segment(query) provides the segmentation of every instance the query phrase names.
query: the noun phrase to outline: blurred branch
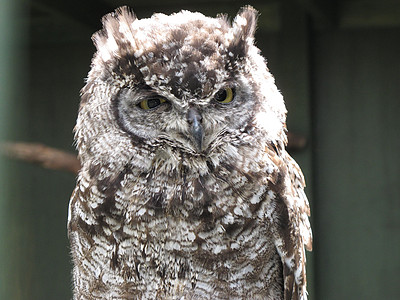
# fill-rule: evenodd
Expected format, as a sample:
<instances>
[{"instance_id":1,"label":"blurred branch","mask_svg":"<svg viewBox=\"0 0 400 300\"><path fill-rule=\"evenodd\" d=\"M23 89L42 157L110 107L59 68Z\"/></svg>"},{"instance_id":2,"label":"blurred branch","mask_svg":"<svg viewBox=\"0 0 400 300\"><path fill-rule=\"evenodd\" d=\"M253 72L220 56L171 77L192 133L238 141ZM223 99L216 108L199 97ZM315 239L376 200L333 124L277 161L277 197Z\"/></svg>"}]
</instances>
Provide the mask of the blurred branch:
<instances>
[{"instance_id":1,"label":"blurred branch","mask_svg":"<svg viewBox=\"0 0 400 300\"><path fill-rule=\"evenodd\" d=\"M305 136L296 134L291 132L287 132L288 142L287 146L287 150L292 153L301 151L305 148L307 144L307 140Z\"/></svg>"},{"instance_id":2,"label":"blurred branch","mask_svg":"<svg viewBox=\"0 0 400 300\"><path fill-rule=\"evenodd\" d=\"M76 155L71 153L60 150L36 143L11 142L0 143L0 154L1 154L7 157L24 161L37 164L45 168L56 170L65 171L77 174L81 167ZM289 132L288 135L288 144L287 149L294 152L302 150L306 145L306 138Z\"/></svg>"},{"instance_id":3,"label":"blurred branch","mask_svg":"<svg viewBox=\"0 0 400 300\"><path fill-rule=\"evenodd\" d=\"M0 153L8 157L28 162L37 164L45 168L57 170L65 171L77 174L80 168L81 167L76 155L40 144L34 143L28 143L18 142L14 143L10 142L0 143Z\"/></svg>"}]
</instances>

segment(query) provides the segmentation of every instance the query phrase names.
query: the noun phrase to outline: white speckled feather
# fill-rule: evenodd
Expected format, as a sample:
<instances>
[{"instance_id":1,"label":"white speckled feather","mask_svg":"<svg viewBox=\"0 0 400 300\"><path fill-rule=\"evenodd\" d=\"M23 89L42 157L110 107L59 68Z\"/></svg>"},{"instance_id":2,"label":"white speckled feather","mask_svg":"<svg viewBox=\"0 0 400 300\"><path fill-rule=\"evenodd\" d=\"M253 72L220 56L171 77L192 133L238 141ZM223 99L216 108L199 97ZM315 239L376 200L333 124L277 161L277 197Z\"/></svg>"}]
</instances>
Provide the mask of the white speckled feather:
<instances>
[{"instance_id":1,"label":"white speckled feather","mask_svg":"<svg viewBox=\"0 0 400 300\"><path fill-rule=\"evenodd\" d=\"M306 300L305 247L311 251L312 239L308 218L310 211L304 188L304 179L300 169L284 148L286 143L286 109L282 98L259 50L254 44L257 13L252 7L244 7L231 24L226 17L209 18L199 13L184 11L172 15L154 14L151 18L138 20L128 8L121 8L103 18L103 29L92 36L97 49L84 89L74 134L82 166L69 206L68 227L73 262L74 299L301 299Z\"/></svg>"}]
</instances>

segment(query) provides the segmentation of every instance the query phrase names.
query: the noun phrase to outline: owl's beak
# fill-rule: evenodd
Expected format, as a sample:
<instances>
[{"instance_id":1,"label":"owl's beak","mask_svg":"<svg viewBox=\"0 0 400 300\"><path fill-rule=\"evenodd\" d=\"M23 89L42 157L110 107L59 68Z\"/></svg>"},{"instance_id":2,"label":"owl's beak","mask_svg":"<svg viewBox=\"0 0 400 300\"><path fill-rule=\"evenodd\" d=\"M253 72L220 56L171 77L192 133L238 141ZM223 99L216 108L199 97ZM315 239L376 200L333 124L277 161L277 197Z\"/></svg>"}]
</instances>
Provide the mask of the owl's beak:
<instances>
[{"instance_id":1,"label":"owl's beak","mask_svg":"<svg viewBox=\"0 0 400 300\"><path fill-rule=\"evenodd\" d=\"M191 127L190 129L196 147L199 152L203 149L202 148L204 134L202 124L201 126L202 117L198 110L194 108L190 108L187 114L187 120Z\"/></svg>"}]
</instances>

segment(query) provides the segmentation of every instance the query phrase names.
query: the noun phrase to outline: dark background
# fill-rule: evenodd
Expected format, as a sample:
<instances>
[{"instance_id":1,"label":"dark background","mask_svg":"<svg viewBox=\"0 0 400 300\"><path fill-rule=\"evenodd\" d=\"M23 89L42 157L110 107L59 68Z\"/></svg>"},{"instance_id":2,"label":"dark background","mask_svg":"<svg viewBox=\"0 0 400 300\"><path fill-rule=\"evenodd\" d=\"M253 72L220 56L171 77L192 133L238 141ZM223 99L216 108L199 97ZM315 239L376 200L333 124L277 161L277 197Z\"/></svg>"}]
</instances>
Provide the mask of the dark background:
<instances>
[{"instance_id":1,"label":"dark background","mask_svg":"<svg viewBox=\"0 0 400 300\"><path fill-rule=\"evenodd\" d=\"M256 39L288 104L288 130L308 138L304 149L293 154L305 173L308 185L307 192L311 202L314 237L314 250L308 257L309 299L397 299L400 292L400 125L400 0L337 0L327 1L309 0L263 1L193 0L99 1L1 0L0 6L0 141L15 141L36 142L67 151L74 151L72 130L78 110L79 92L89 68L94 49L90 39L92 33L101 28L100 18L123 4L132 6L139 18L148 17L154 12L172 13L184 9L199 11L211 16L224 11L233 18L242 5L251 4L261 12ZM71 295L71 269L66 229L68 201L75 182L74 174L50 170L2 156L0 162L0 299L69 299Z\"/></svg>"}]
</instances>

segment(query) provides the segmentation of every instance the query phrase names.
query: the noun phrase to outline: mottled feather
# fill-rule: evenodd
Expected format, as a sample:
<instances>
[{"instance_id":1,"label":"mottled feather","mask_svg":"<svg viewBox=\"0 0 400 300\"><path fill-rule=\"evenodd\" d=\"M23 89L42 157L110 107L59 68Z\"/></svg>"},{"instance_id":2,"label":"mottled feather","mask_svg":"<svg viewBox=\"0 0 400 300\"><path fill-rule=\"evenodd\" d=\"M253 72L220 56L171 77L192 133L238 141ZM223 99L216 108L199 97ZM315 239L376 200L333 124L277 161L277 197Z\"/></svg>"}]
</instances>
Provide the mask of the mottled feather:
<instances>
[{"instance_id":1,"label":"mottled feather","mask_svg":"<svg viewBox=\"0 0 400 300\"><path fill-rule=\"evenodd\" d=\"M259 50L253 43L258 13L251 7L243 7L231 24L226 17L209 18L201 14L184 11L171 15L155 14L149 19L137 19L130 9L123 7L103 18L103 29L92 36L97 48L82 96L75 132L75 137L82 167L69 206L68 231L73 262L74 299L306 299L305 248L311 250L312 240L309 220L310 210L304 190L305 183L301 170L286 151L286 109L282 98Z\"/></svg>"}]
</instances>

